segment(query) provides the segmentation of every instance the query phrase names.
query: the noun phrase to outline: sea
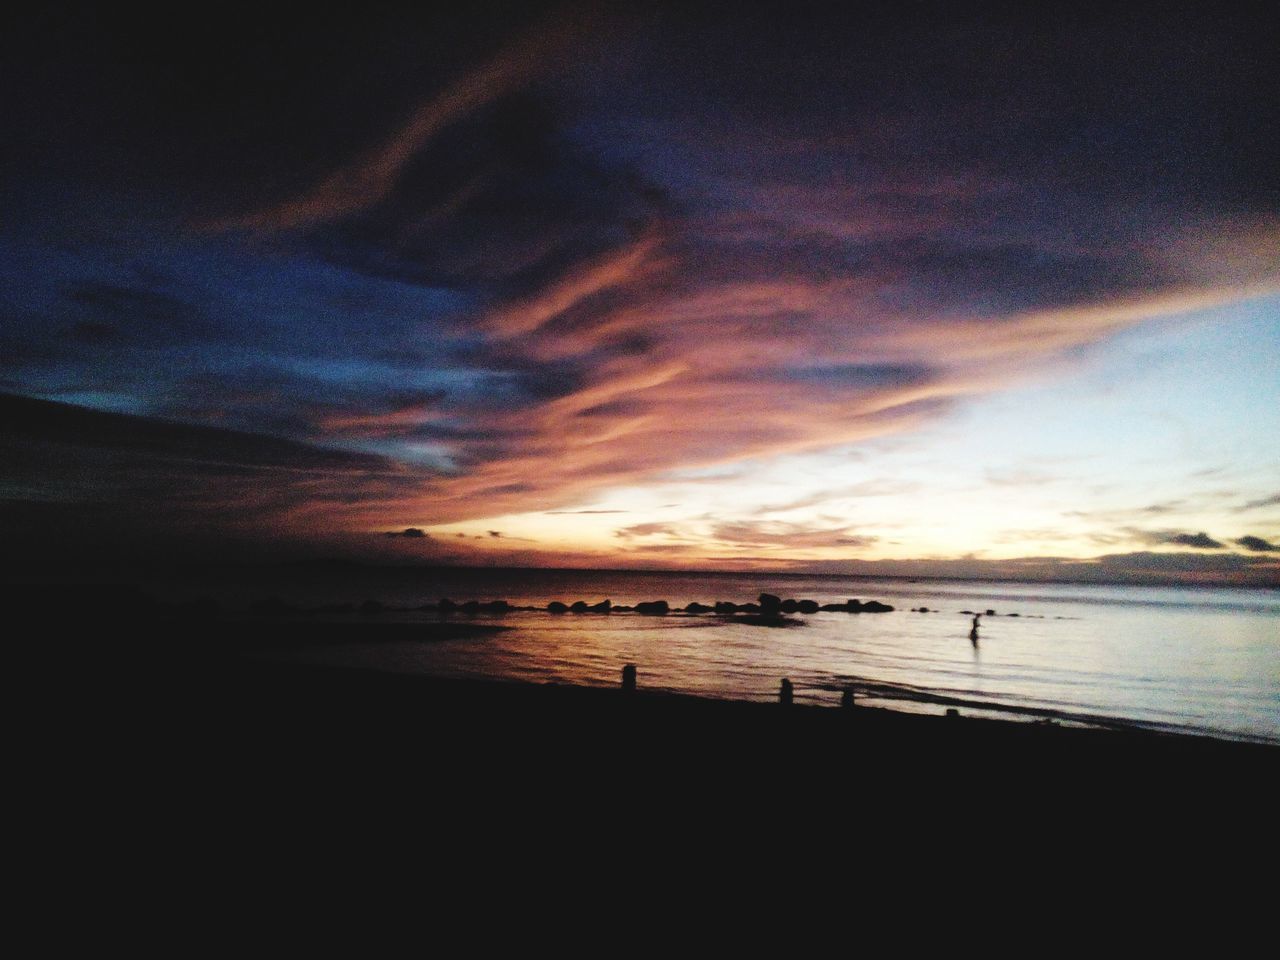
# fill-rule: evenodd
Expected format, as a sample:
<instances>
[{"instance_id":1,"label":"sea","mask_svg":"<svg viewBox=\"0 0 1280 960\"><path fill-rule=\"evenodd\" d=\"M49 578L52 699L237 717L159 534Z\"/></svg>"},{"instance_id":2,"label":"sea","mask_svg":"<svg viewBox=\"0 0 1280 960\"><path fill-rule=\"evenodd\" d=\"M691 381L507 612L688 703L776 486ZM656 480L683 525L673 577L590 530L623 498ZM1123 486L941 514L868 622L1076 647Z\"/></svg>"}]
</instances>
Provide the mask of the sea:
<instances>
[{"instance_id":1,"label":"sea","mask_svg":"<svg viewBox=\"0 0 1280 960\"><path fill-rule=\"evenodd\" d=\"M777 699L783 677L791 682L796 702L836 706L849 688L858 704L911 712L944 713L1098 726L1133 727L1280 744L1280 590L1252 589L878 578L752 573L394 568L321 564L211 574L199 578L199 592L216 596L234 613L268 597L305 607L328 606L327 619L439 622L441 613L416 609L446 598L455 602L504 600L513 605L539 608L496 615L449 614L454 620L501 625L505 631L457 639L409 639L372 643L364 640L268 651L262 655L408 674L595 686L617 686L625 665L635 665L639 688L726 699L762 701ZM829 604L872 599L894 606L894 612L794 614L784 629L743 622L741 618L699 614L555 614L545 610L549 601L620 604L665 600L674 608L699 603L754 601L762 593ZM379 613L343 612L340 604L380 603ZM196 589L172 582L154 585L171 596ZM976 642L970 637L974 613L981 614Z\"/></svg>"}]
</instances>

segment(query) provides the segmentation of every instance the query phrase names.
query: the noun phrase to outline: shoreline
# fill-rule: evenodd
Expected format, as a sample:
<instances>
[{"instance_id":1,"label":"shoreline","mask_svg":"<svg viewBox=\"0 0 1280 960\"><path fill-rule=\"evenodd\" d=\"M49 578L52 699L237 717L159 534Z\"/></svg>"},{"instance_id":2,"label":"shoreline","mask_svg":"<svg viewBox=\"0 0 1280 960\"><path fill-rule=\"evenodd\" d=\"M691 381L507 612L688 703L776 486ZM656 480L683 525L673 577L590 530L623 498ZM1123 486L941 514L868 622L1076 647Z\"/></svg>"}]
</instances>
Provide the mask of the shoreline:
<instances>
[{"instance_id":1,"label":"shoreline","mask_svg":"<svg viewBox=\"0 0 1280 960\"><path fill-rule=\"evenodd\" d=\"M170 753L176 742L221 754L228 750L251 762L276 752L282 737L296 756L321 755L338 743L377 743L374 753L396 757L449 730L452 748L516 761L527 750L564 761L579 753L605 753L624 748L638 751L650 776L686 771L710 754L743 771L762 753L825 766L848 753L897 764L901 757L950 765L956 754L993 769L1010 763L1090 769L1140 767L1166 770L1224 767L1244 772L1280 761L1280 744L1147 729L1124 722L1081 725L972 714L942 715L866 705L841 706L834 692L831 705L728 699L654 689L601 686L450 677L308 662L293 657L300 650L336 643L414 640L430 643L502 632L501 625L443 622L434 624L298 622L296 635L280 629L285 623L224 624L156 624L153 634L139 628L129 649L83 644L46 677L72 716L87 716L136 751ZM174 626L186 629L182 644L173 643Z\"/></svg>"}]
</instances>

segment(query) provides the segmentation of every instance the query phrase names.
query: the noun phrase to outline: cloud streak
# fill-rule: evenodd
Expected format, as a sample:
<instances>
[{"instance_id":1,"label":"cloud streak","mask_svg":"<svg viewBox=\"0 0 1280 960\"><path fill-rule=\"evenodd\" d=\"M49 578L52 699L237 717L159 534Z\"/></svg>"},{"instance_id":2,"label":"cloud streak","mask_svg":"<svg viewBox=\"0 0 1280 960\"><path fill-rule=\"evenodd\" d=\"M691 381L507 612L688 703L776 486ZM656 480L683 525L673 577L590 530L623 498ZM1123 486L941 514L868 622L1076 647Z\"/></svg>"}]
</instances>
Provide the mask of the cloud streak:
<instances>
[{"instance_id":1,"label":"cloud streak","mask_svg":"<svg viewBox=\"0 0 1280 960\"><path fill-rule=\"evenodd\" d=\"M308 228L361 213L387 200L399 183L406 166L446 128L529 81L547 68L547 61L560 55L579 29L561 21L558 25L542 24L468 72L417 108L407 122L381 143L328 175L304 194L243 216L209 223L210 230L245 229L259 231L284 231Z\"/></svg>"}]
</instances>

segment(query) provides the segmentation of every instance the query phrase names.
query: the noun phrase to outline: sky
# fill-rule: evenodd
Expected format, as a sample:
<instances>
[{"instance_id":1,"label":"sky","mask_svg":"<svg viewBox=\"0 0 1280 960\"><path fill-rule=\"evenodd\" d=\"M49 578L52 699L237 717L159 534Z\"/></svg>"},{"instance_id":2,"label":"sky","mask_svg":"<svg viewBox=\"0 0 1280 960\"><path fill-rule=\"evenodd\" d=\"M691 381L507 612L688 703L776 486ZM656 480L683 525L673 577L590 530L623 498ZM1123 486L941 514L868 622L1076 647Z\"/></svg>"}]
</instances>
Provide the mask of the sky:
<instances>
[{"instance_id":1,"label":"sky","mask_svg":"<svg viewBox=\"0 0 1280 960\"><path fill-rule=\"evenodd\" d=\"M1171 4L1155 12L905 3L734 5L475 4L444 12L294 14L219 7L198 29L185 17L52 8L5 25L0 188L0 498L8 566L83 558L247 559L334 556L373 562L803 571L1280 584L1280 110L1275 17Z\"/></svg>"}]
</instances>

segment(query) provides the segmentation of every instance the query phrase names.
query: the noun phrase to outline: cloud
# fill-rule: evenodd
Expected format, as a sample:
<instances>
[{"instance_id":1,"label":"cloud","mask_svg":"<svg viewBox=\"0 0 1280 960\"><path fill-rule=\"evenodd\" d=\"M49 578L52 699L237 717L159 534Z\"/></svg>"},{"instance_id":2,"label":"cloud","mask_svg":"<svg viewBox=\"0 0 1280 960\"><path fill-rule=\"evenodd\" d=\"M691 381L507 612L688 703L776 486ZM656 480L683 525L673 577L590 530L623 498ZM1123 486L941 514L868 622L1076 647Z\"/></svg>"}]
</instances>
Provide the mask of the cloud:
<instances>
[{"instance_id":1,"label":"cloud","mask_svg":"<svg viewBox=\"0 0 1280 960\"><path fill-rule=\"evenodd\" d=\"M391 136L325 177L304 194L240 217L222 220L209 225L211 229L295 230L349 217L383 202L395 191L411 161L448 127L531 80L555 60L579 28L566 20L557 25L543 24L468 71L423 104Z\"/></svg>"},{"instance_id":2,"label":"cloud","mask_svg":"<svg viewBox=\"0 0 1280 960\"><path fill-rule=\"evenodd\" d=\"M889 478L880 478L830 490L819 491L791 501L763 506L755 512L760 515L787 512L793 510L816 506L834 501L864 497L893 496L909 494L919 490L919 483L912 481L906 481Z\"/></svg>"},{"instance_id":3,"label":"cloud","mask_svg":"<svg viewBox=\"0 0 1280 960\"><path fill-rule=\"evenodd\" d=\"M554 510L545 512L549 515L593 515L620 514L632 512L627 510Z\"/></svg>"},{"instance_id":4,"label":"cloud","mask_svg":"<svg viewBox=\"0 0 1280 960\"><path fill-rule=\"evenodd\" d=\"M1126 528L1124 532L1132 539L1152 545L1170 544L1203 549L1224 549L1226 545L1203 532L1191 533L1173 530L1149 531L1132 528Z\"/></svg>"},{"instance_id":5,"label":"cloud","mask_svg":"<svg viewBox=\"0 0 1280 960\"><path fill-rule=\"evenodd\" d=\"M1246 535L1234 541L1239 545L1250 551L1257 552L1280 552L1280 546L1259 537L1251 535Z\"/></svg>"},{"instance_id":6,"label":"cloud","mask_svg":"<svg viewBox=\"0 0 1280 960\"><path fill-rule=\"evenodd\" d=\"M708 523L696 522L679 523L667 522L652 522L633 525L615 530L615 536L627 540L661 537L685 546L699 546L704 550L708 543L751 549L780 549L807 550L832 547L847 548L865 547L876 542L877 537L852 533L848 527L825 528L779 521L713 521ZM645 543L642 549L651 551L656 545Z\"/></svg>"},{"instance_id":7,"label":"cloud","mask_svg":"<svg viewBox=\"0 0 1280 960\"><path fill-rule=\"evenodd\" d=\"M857 548L866 547L878 541L878 537L851 533L847 526L830 529L776 521L739 521L713 524L710 533L710 539L721 543L754 548L782 548L799 550L828 547Z\"/></svg>"},{"instance_id":8,"label":"cloud","mask_svg":"<svg viewBox=\"0 0 1280 960\"><path fill-rule=\"evenodd\" d=\"M1221 549L1226 545L1201 532L1196 534L1179 533L1170 537L1163 542L1202 549Z\"/></svg>"},{"instance_id":9,"label":"cloud","mask_svg":"<svg viewBox=\"0 0 1280 960\"><path fill-rule=\"evenodd\" d=\"M855 16L609 20L556 10L541 24L464 14L263 24L260 37L193 37L182 47L161 31L98 18L32 52L56 58L64 74L56 90L25 80L0 117L56 154L20 158L0 270L5 299L5 382L26 393L115 404L260 438L190 433L171 438L204 471L261 471L242 456L256 442L263 458L285 456L263 434L302 449L340 448L354 458L276 487L224 481L209 505L239 496L282 529L308 529L325 515L332 527L360 532L569 509L609 489L910 431L1150 320L1277 289L1275 171L1254 128L1269 59L1244 17L1096 31L1077 24L1048 35L1015 20L976 32L964 19ZM858 531L722 525L723 542L856 548L868 539ZM1208 535L1172 531L1162 544L1217 549ZM179 490L175 463L147 468L156 488ZM992 483L1039 483L1044 476L993 473ZM761 510L779 512L822 503L817 494ZM1007 50L1022 50L1039 66L1033 77ZM103 137L95 113L120 126Z\"/></svg>"},{"instance_id":10,"label":"cloud","mask_svg":"<svg viewBox=\"0 0 1280 960\"><path fill-rule=\"evenodd\" d=\"M1270 506L1280 505L1280 492L1269 496L1249 501L1237 508L1238 511L1257 509Z\"/></svg>"},{"instance_id":11,"label":"cloud","mask_svg":"<svg viewBox=\"0 0 1280 960\"><path fill-rule=\"evenodd\" d=\"M0 447L5 465L3 476L13 511L40 512L42 505L92 503L95 509L83 522L84 536L109 541L106 530L123 543L140 543L194 533L261 540L287 528L296 539L315 538L354 514L381 512L381 506L423 490L427 481L393 461L370 454L325 448L263 435L96 410L11 395L0 395Z\"/></svg>"},{"instance_id":12,"label":"cloud","mask_svg":"<svg viewBox=\"0 0 1280 960\"><path fill-rule=\"evenodd\" d=\"M390 531L385 533L384 536L391 537L400 537L412 539L417 539L430 538L421 528L414 528L410 527L400 531Z\"/></svg>"},{"instance_id":13,"label":"cloud","mask_svg":"<svg viewBox=\"0 0 1280 960\"><path fill-rule=\"evenodd\" d=\"M592 262L574 267L566 274L522 301L508 305L482 318L481 327L499 338L510 338L529 335L581 304L611 289L642 279L646 271L652 269L651 259L656 247L656 240L650 237L605 254Z\"/></svg>"},{"instance_id":14,"label":"cloud","mask_svg":"<svg viewBox=\"0 0 1280 960\"><path fill-rule=\"evenodd\" d=\"M679 525L665 522L651 522L633 525L615 530L615 536L624 539L662 535L673 536L678 535L680 531Z\"/></svg>"}]
</instances>

